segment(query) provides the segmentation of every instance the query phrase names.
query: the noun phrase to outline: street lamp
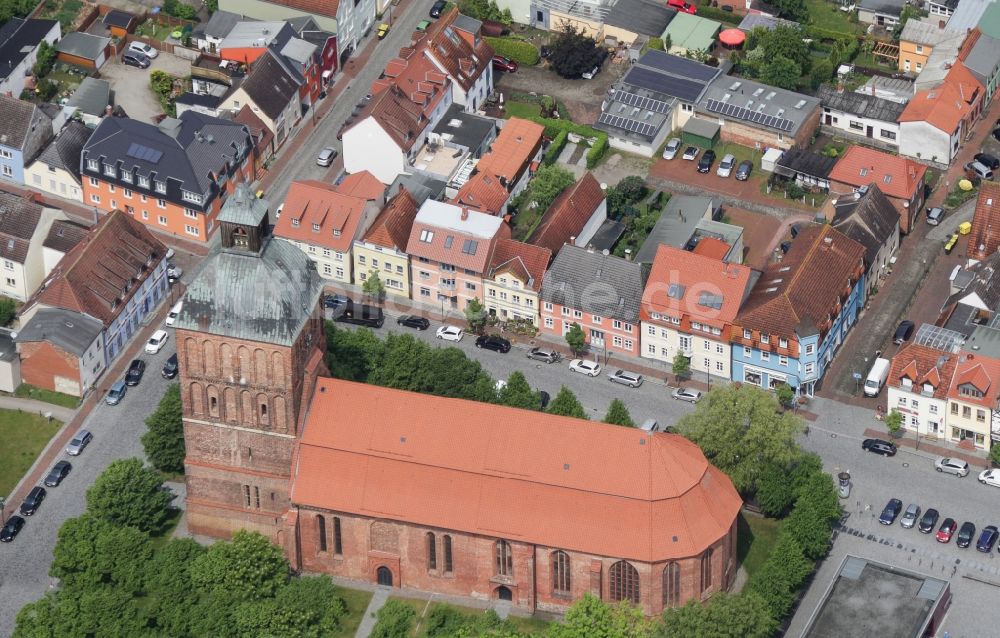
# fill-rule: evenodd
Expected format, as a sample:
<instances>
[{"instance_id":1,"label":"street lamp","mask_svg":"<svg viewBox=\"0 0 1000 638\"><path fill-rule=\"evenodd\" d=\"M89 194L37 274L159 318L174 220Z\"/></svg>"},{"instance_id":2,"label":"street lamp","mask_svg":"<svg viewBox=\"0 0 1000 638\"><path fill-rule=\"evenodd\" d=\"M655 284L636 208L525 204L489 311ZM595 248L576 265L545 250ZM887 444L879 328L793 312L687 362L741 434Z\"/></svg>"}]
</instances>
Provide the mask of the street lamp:
<instances>
[{"instance_id":1,"label":"street lamp","mask_svg":"<svg viewBox=\"0 0 1000 638\"><path fill-rule=\"evenodd\" d=\"M708 357L705 358L707 388L709 392L711 390L710 367L710 361Z\"/></svg>"},{"instance_id":2,"label":"street lamp","mask_svg":"<svg viewBox=\"0 0 1000 638\"><path fill-rule=\"evenodd\" d=\"M5 521L5 498L0 496L0 525Z\"/></svg>"}]
</instances>

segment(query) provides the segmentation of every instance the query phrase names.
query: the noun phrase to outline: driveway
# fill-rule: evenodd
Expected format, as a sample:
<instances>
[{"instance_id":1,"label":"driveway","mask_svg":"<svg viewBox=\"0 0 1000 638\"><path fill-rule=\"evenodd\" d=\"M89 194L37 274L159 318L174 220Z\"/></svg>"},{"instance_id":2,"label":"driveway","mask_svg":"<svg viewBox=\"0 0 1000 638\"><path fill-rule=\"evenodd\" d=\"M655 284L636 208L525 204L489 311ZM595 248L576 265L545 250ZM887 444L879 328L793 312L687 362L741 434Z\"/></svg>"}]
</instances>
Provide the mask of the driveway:
<instances>
[{"instance_id":1,"label":"driveway","mask_svg":"<svg viewBox=\"0 0 1000 638\"><path fill-rule=\"evenodd\" d=\"M161 70L176 77L184 77L190 75L190 62L179 57L161 51L153 61L150 68L144 70L122 64L119 57L110 59L100 70L101 77L111 82L114 93L116 105L124 109L131 119L152 123L154 117L163 113L158 100L150 88L149 73L154 70Z\"/></svg>"},{"instance_id":2,"label":"driveway","mask_svg":"<svg viewBox=\"0 0 1000 638\"><path fill-rule=\"evenodd\" d=\"M495 79L497 88L505 93L505 99L509 97L511 91L526 93L538 93L551 96L564 103L574 122L590 125L596 123L601 111L601 104L612 84L620 78L630 66L624 62L614 63L610 57L603 63L601 72L592 80L578 79L564 79L543 63L533 67L523 66L513 73L496 72Z\"/></svg>"}]
</instances>

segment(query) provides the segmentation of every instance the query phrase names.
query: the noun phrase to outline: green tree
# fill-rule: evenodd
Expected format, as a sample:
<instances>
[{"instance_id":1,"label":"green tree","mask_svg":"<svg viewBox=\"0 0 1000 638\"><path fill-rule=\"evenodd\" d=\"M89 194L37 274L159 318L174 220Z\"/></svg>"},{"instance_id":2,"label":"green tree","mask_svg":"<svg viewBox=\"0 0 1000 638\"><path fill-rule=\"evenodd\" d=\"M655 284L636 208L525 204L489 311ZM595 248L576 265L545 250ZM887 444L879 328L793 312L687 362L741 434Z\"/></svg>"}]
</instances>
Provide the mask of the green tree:
<instances>
[{"instance_id":1,"label":"green tree","mask_svg":"<svg viewBox=\"0 0 1000 638\"><path fill-rule=\"evenodd\" d=\"M759 72L758 76L761 82L767 84L790 90L794 90L798 87L799 80L802 74L801 67L784 56L778 55L764 63Z\"/></svg>"},{"instance_id":2,"label":"green tree","mask_svg":"<svg viewBox=\"0 0 1000 638\"><path fill-rule=\"evenodd\" d=\"M112 462L98 477L86 494L88 513L118 526L130 526L146 532L160 530L169 515L168 509L173 497L163 486L159 473L153 467L145 467L140 459L132 458Z\"/></svg>"},{"instance_id":3,"label":"green tree","mask_svg":"<svg viewBox=\"0 0 1000 638\"><path fill-rule=\"evenodd\" d=\"M346 606L342 598L337 595L329 578L320 576L309 576L291 580L279 590L275 598L244 602L237 607L233 616L238 635L242 638L257 638L261 636L285 636L301 638L322 638L334 634L339 627L341 617L346 613Z\"/></svg>"},{"instance_id":4,"label":"green tree","mask_svg":"<svg viewBox=\"0 0 1000 638\"><path fill-rule=\"evenodd\" d=\"M813 562L805 557L801 548L790 533L781 533L766 562L749 580L748 590L757 594L765 601L771 612L772 618L779 619L784 618L790 610L800 587L813 570Z\"/></svg>"},{"instance_id":5,"label":"green tree","mask_svg":"<svg viewBox=\"0 0 1000 638\"><path fill-rule=\"evenodd\" d=\"M24 607L17 617L17 626L13 635L18 638L46 638L80 636L135 636L148 635L147 618L140 610L135 598L128 592L109 587L98 587L68 594L51 592L43 598Z\"/></svg>"},{"instance_id":6,"label":"green tree","mask_svg":"<svg viewBox=\"0 0 1000 638\"><path fill-rule=\"evenodd\" d=\"M666 610L662 617L663 621L653 632L654 638L675 638L693 636L700 638L771 638L778 626L778 622L771 614L765 600L755 593L747 592L740 595L722 593L714 595L706 605L693 600L683 607Z\"/></svg>"},{"instance_id":7,"label":"green tree","mask_svg":"<svg viewBox=\"0 0 1000 638\"><path fill-rule=\"evenodd\" d=\"M813 474L822 472L822 463L818 455L810 452L801 454L789 467L773 465L764 468L759 478L756 496L757 503L765 515L773 517L783 516L792 506L806 484Z\"/></svg>"},{"instance_id":8,"label":"green tree","mask_svg":"<svg viewBox=\"0 0 1000 638\"><path fill-rule=\"evenodd\" d=\"M368 380L370 373L380 367L384 354L385 344L369 329L346 330L337 328L333 322L327 322L325 326L326 338L326 366L334 378L363 382Z\"/></svg>"},{"instance_id":9,"label":"green tree","mask_svg":"<svg viewBox=\"0 0 1000 638\"><path fill-rule=\"evenodd\" d=\"M791 534L801 547L805 556L812 561L827 555L832 534L832 524L840 518L842 510L832 479L827 473L817 472L807 478L802 486L794 507L785 521L783 533Z\"/></svg>"},{"instance_id":10,"label":"green tree","mask_svg":"<svg viewBox=\"0 0 1000 638\"><path fill-rule=\"evenodd\" d=\"M647 44L648 48L652 50L665 51L665 44L663 39L655 37L649 39Z\"/></svg>"},{"instance_id":11,"label":"green tree","mask_svg":"<svg viewBox=\"0 0 1000 638\"><path fill-rule=\"evenodd\" d=\"M619 181L615 187L618 192L624 197L627 202L634 203L639 201L646 197L649 192L643 177L636 175L627 176Z\"/></svg>"},{"instance_id":12,"label":"green tree","mask_svg":"<svg viewBox=\"0 0 1000 638\"><path fill-rule=\"evenodd\" d=\"M597 42L582 31L567 23L557 34L551 45L550 64L557 74L565 78L579 78L584 73L589 71L602 62L605 54Z\"/></svg>"},{"instance_id":13,"label":"green tree","mask_svg":"<svg viewBox=\"0 0 1000 638\"><path fill-rule=\"evenodd\" d=\"M206 9L210 15L218 11L218 0L206 0L205 5Z\"/></svg>"},{"instance_id":14,"label":"green tree","mask_svg":"<svg viewBox=\"0 0 1000 638\"><path fill-rule=\"evenodd\" d=\"M220 541L211 546L208 551L194 560L190 569L191 577L196 586L207 591L231 597L236 600L256 600L273 597L288 581L289 569L281 550L259 533L242 530L235 533L232 542Z\"/></svg>"},{"instance_id":15,"label":"green tree","mask_svg":"<svg viewBox=\"0 0 1000 638\"><path fill-rule=\"evenodd\" d=\"M672 360L672 370L677 379L688 378L691 371L690 358L680 351L679 350Z\"/></svg>"},{"instance_id":16,"label":"green tree","mask_svg":"<svg viewBox=\"0 0 1000 638\"><path fill-rule=\"evenodd\" d=\"M377 620L370 636L374 638L406 638L411 635L416 616L416 612L402 601L391 599L376 613Z\"/></svg>"},{"instance_id":17,"label":"green tree","mask_svg":"<svg viewBox=\"0 0 1000 638\"><path fill-rule=\"evenodd\" d=\"M36 6L37 2L30 0L2 0L0 3L0 24L5 24L13 17L26 17Z\"/></svg>"},{"instance_id":18,"label":"green tree","mask_svg":"<svg viewBox=\"0 0 1000 638\"><path fill-rule=\"evenodd\" d=\"M48 75L51 71L56 60L57 54L56 47L52 46L46 40L42 40L37 48L36 61L33 67L34 74L40 78Z\"/></svg>"},{"instance_id":19,"label":"green tree","mask_svg":"<svg viewBox=\"0 0 1000 638\"><path fill-rule=\"evenodd\" d=\"M577 323L575 321L565 335L565 340L573 353L578 354L584 351L586 347L586 337L581 326Z\"/></svg>"},{"instance_id":20,"label":"green tree","mask_svg":"<svg viewBox=\"0 0 1000 638\"><path fill-rule=\"evenodd\" d=\"M990 452L990 459L994 467L1000 467L1000 445L992 445Z\"/></svg>"},{"instance_id":21,"label":"green tree","mask_svg":"<svg viewBox=\"0 0 1000 638\"><path fill-rule=\"evenodd\" d=\"M7 297L0 297L0 326L8 326L12 322L16 315L17 308L17 304L14 300Z\"/></svg>"},{"instance_id":22,"label":"green tree","mask_svg":"<svg viewBox=\"0 0 1000 638\"><path fill-rule=\"evenodd\" d=\"M885 418L886 427L890 434L894 436L898 436L902 428L903 416L897 409L893 408Z\"/></svg>"},{"instance_id":23,"label":"green tree","mask_svg":"<svg viewBox=\"0 0 1000 638\"><path fill-rule=\"evenodd\" d=\"M164 0L162 7L164 13L174 17L186 20L194 20L197 15L197 10L192 6L185 4L179 0Z\"/></svg>"},{"instance_id":24,"label":"green tree","mask_svg":"<svg viewBox=\"0 0 1000 638\"><path fill-rule=\"evenodd\" d=\"M554 164L541 166L531 181L529 190L524 201L536 203L538 211L546 211L562 191L576 182L575 177L571 172L559 165Z\"/></svg>"},{"instance_id":25,"label":"green tree","mask_svg":"<svg viewBox=\"0 0 1000 638\"><path fill-rule=\"evenodd\" d=\"M196 559L206 553L206 548L190 538L174 538L156 552L147 570L147 599L151 605L149 612L163 636L217 635L214 621L203 618L204 607L200 603L201 595L195 585L191 575L191 567ZM210 626L200 631L195 631L195 625L204 623Z\"/></svg>"},{"instance_id":26,"label":"green tree","mask_svg":"<svg viewBox=\"0 0 1000 638\"><path fill-rule=\"evenodd\" d=\"M635 424L630 415L624 402L615 397L611 403L607 412L603 420L605 423L629 427L635 427Z\"/></svg>"},{"instance_id":27,"label":"green tree","mask_svg":"<svg viewBox=\"0 0 1000 638\"><path fill-rule=\"evenodd\" d=\"M625 602L612 605L602 601L588 592L571 606L561 622L551 625L546 638L648 638L651 625L646 619L641 609Z\"/></svg>"},{"instance_id":28,"label":"green tree","mask_svg":"<svg viewBox=\"0 0 1000 638\"><path fill-rule=\"evenodd\" d=\"M780 405L786 408L792 407L795 397L795 393L792 387L787 383L782 383L776 390L776 397Z\"/></svg>"},{"instance_id":29,"label":"green tree","mask_svg":"<svg viewBox=\"0 0 1000 638\"><path fill-rule=\"evenodd\" d=\"M551 414L573 417L583 419L588 419L586 412L574 394L567 387L562 386L559 392L556 396L550 403L547 410Z\"/></svg>"},{"instance_id":30,"label":"green tree","mask_svg":"<svg viewBox=\"0 0 1000 638\"><path fill-rule=\"evenodd\" d=\"M516 371L511 374L503 387L498 393L498 397L499 403L506 406L527 409L536 411L540 409L540 396L538 392L532 389L524 375L520 371Z\"/></svg>"},{"instance_id":31,"label":"green tree","mask_svg":"<svg viewBox=\"0 0 1000 638\"><path fill-rule=\"evenodd\" d=\"M470 331L476 334L481 334L485 327L488 316L482 303L478 298L472 298L465 307L464 312L465 318L469 325Z\"/></svg>"},{"instance_id":32,"label":"green tree","mask_svg":"<svg viewBox=\"0 0 1000 638\"><path fill-rule=\"evenodd\" d=\"M180 392L179 384L171 384L155 410L145 421L148 430L142 437L144 451L151 464L159 471L178 474L183 473L184 467L185 450Z\"/></svg>"},{"instance_id":33,"label":"green tree","mask_svg":"<svg viewBox=\"0 0 1000 638\"><path fill-rule=\"evenodd\" d=\"M145 574L145 564L150 560L152 553L148 535L134 527L118 526L89 513L82 516L68 519L60 528L49 572L51 576L61 579L65 588L81 591L109 585L120 591L131 594L142 590Z\"/></svg>"},{"instance_id":34,"label":"green tree","mask_svg":"<svg viewBox=\"0 0 1000 638\"><path fill-rule=\"evenodd\" d=\"M386 290L384 285L377 270L371 269L368 275L362 286L363 292L371 298L381 301L384 298Z\"/></svg>"},{"instance_id":35,"label":"green tree","mask_svg":"<svg viewBox=\"0 0 1000 638\"><path fill-rule=\"evenodd\" d=\"M804 0L774 0L771 5L777 9L780 16L798 22L807 22L809 17L809 10Z\"/></svg>"},{"instance_id":36,"label":"green tree","mask_svg":"<svg viewBox=\"0 0 1000 638\"><path fill-rule=\"evenodd\" d=\"M45 77L37 82L35 90L35 94L43 101L49 101L58 93L58 85Z\"/></svg>"},{"instance_id":37,"label":"green tree","mask_svg":"<svg viewBox=\"0 0 1000 638\"><path fill-rule=\"evenodd\" d=\"M763 469L769 466L786 467L800 454L794 438L805 428L801 418L788 412L781 411L774 396L770 393L751 385L717 387L700 401L695 411L681 418L677 427L683 435L698 444L710 462L728 474L737 489L745 494L753 493Z\"/></svg>"}]
</instances>

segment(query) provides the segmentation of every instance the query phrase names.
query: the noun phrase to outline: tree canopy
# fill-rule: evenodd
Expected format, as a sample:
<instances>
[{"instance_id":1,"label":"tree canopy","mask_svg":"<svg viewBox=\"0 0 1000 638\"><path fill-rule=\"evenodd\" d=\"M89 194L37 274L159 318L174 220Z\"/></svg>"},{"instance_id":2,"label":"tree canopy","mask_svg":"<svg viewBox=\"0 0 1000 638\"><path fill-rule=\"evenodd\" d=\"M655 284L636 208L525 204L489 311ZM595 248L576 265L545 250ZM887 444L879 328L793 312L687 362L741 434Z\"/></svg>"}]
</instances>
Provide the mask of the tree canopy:
<instances>
[{"instance_id":1,"label":"tree canopy","mask_svg":"<svg viewBox=\"0 0 1000 638\"><path fill-rule=\"evenodd\" d=\"M551 51L549 59L550 65L563 78L579 78L583 73L591 71L594 67L600 65L604 58L605 53L596 41L570 24L566 24L557 34L551 45Z\"/></svg>"},{"instance_id":2,"label":"tree canopy","mask_svg":"<svg viewBox=\"0 0 1000 638\"><path fill-rule=\"evenodd\" d=\"M537 171L528 188L523 194L523 198L518 199L516 207L520 208L531 202L535 202L538 210L543 211L547 210L560 193L576 181L573 173L559 165L554 164L550 165L544 165Z\"/></svg>"},{"instance_id":3,"label":"tree canopy","mask_svg":"<svg viewBox=\"0 0 1000 638\"><path fill-rule=\"evenodd\" d=\"M523 373L519 371L514 371L507 380L503 387L498 391L498 400L500 404L513 407L539 411L541 399L539 392L532 389Z\"/></svg>"},{"instance_id":4,"label":"tree canopy","mask_svg":"<svg viewBox=\"0 0 1000 638\"><path fill-rule=\"evenodd\" d=\"M88 512L95 517L116 525L130 526L146 532L160 529L169 514L167 509L173 497L164 487L159 474L155 469L143 465L142 461L136 458L113 461L86 492Z\"/></svg>"},{"instance_id":5,"label":"tree canopy","mask_svg":"<svg viewBox=\"0 0 1000 638\"><path fill-rule=\"evenodd\" d=\"M631 417L624 402L617 398L613 399L603 420L605 423L629 427L635 427L635 423Z\"/></svg>"},{"instance_id":6,"label":"tree canopy","mask_svg":"<svg viewBox=\"0 0 1000 638\"><path fill-rule=\"evenodd\" d=\"M693 636L700 638L770 638L778 626L777 620L772 617L765 601L758 595L746 592L740 595L721 593L714 595L706 605L694 600L681 607L665 611L662 617L663 622L653 633L654 638L675 638Z\"/></svg>"},{"instance_id":7,"label":"tree canopy","mask_svg":"<svg viewBox=\"0 0 1000 638\"><path fill-rule=\"evenodd\" d=\"M572 352L577 354L584 351L586 347L586 337L581 326L577 323L575 321L565 335L565 339Z\"/></svg>"},{"instance_id":8,"label":"tree canopy","mask_svg":"<svg viewBox=\"0 0 1000 638\"><path fill-rule=\"evenodd\" d=\"M645 638L649 636L650 622L646 620L641 609L624 602L613 604L605 603L588 592L568 610L563 621L551 627L547 638Z\"/></svg>"},{"instance_id":9,"label":"tree canopy","mask_svg":"<svg viewBox=\"0 0 1000 638\"><path fill-rule=\"evenodd\" d=\"M154 467L162 472L181 474L184 470L185 448L184 444L182 410L179 385L175 383L170 385L154 412L145 420L148 430L142 437L143 448L146 456Z\"/></svg>"},{"instance_id":10,"label":"tree canopy","mask_svg":"<svg viewBox=\"0 0 1000 638\"><path fill-rule=\"evenodd\" d=\"M563 385L556 396L550 403L548 407L548 412L553 414L578 418L583 419L588 419L586 412L572 391Z\"/></svg>"}]
</instances>

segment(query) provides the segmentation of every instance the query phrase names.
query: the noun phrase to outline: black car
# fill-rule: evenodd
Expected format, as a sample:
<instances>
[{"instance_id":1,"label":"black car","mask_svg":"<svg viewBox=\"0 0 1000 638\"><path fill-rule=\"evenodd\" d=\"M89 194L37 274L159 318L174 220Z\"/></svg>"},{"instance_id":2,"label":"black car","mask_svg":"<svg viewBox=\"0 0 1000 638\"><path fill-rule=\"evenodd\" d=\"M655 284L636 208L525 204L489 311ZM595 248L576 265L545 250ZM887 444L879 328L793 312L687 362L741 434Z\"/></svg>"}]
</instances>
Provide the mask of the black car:
<instances>
[{"instance_id":1,"label":"black car","mask_svg":"<svg viewBox=\"0 0 1000 638\"><path fill-rule=\"evenodd\" d=\"M716 157L715 151L710 149L705 151L698 163L697 167L698 173L708 173L711 169Z\"/></svg>"},{"instance_id":2,"label":"black car","mask_svg":"<svg viewBox=\"0 0 1000 638\"><path fill-rule=\"evenodd\" d=\"M748 180L753 168L753 163L749 160L745 160L741 162L737 168L735 178L739 181L744 181Z\"/></svg>"},{"instance_id":3,"label":"black car","mask_svg":"<svg viewBox=\"0 0 1000 638\"><path fill-rule=\"evenodd\" d=\"M47 494L45 488L36 485L29 493L20 506L19 513L23 516L30 516L34 514Z\"/></svg>"},{"instance_id":4,"label":"black car","mask_svg":"<svg viewBox=\"0 0 1000 638\"><path fill-rule=\"evenodd\" d=\"M127 386L137 386L141 380L146 366L144 361L140 359L136 359L131 362L126 374L125 381Z\"/></svg>"},{"instance_id":5,"label":"black car","mask_svg":"<svg viewBox=\"0 0 1000 638\"><path fill-rule=\"evenodd\" d=\"M992 170L1000 169L1000 159L993 155L986 153L979 153L974 156L974 160L979 162Z\"/></svg>"},{"instance_id":6,"label":"black car","mask_svg":"<svg viewBox=\"0 0 1000 638\"><path fill-rule=\"evenodd\" d=\"M863 449L870 452L887 456L894 456L897 450L895 445L893 443L879 439L865 439L862 444Z\"/></svg>"},{"instance_id":7,"label":"black car","mask_svg":"<svg viewBox=\"0 0 1000 638\"><path fill-rule=\"evenodd\" d=\"M430 17L435 18L439 18L443 10L447 4L446 0L437 0L432 6L429 13Z\"/></svg>"},{"instance_id":8,"label":"black car","mask_svg":"<svg viewBox=\"0 0 1000 638\"><path fill-rule=\"evenodd\" d=\"M540 407L542 410L546 409L551 399L550 394L543 390L539 391L540 403Z\"/></svg>"},{"instance_id":9,"label":"black car","mask_svg":"<svg viewBox=\"0 0 1000 638\"><path fill-rule=\"evenodd\" d=\"M403 326L413 328L419 330L425 330L429 328L430 324L429 320L423 317L412 315L402 315L397 320L397 324Z\"/></svg>"},{"instance_id":10,"label":"black car","mask_svg":"<svg viewBox=\"0 0 1000 638\"><path fill-rule=\"evenodd\" d=\"M335 312L335 320L341 322L364 326L372 328L381 328L384 323L384 314L383 309L377 306L348 302Z\"/></svg>"},{"instance_id":11,"label":"black car","mask_svg":"<svg viewBox=\"0 0 1000 638\"><path fill-rule=\"evenodd\" d=\"M329 295L324 298L324 307L333 309L351 303L351 299L345 295L339 294L335 294L333 295Z\"/></svg>"},{"instance_id":12,"label":"black car","mask_svg":"<svg viewBox=\"0 0 1000 638\"><path fill-rule=\"evenodd\" d=\"M161 371L161 376L166 379L172 379L176 377L179 371L179 367L177 354L175 353L168 358Z\"/></svg>"},{"instance_id":13,"label":"black car","mask_svg":"<svg viewBox=\"0 0 1000 638\"><path fill-rule=\"evenodd\" d=\"M975 525L972 523L967 521L962 524L957 535L956 543L959 548L968 548L972 541L975 535L976 529Z\"/></svg>"},{"instance_id":14,"label":"black car","mask_svg":"<svg viewBox=\"0 0 1000 638\"><path fill-rule=\"evenodd\" d=\"M931 509L926 510L923 516L919 521L917 527L919 532L929 534L933 532L939 518L939 512L935 509L931 508Z\"/></svg>"},{"instance_id":15,"label":"black car","mask_svg":"<svg viewBox=\"0 0 1000 638\"><path fill-rule=\"evenodd\" d=\"M992 130L992 135L996 140L1000 141L1000 128L999 128Z\"/></svg>"},{"instance_id":16,"label":"black car","mask_svg":"<svg viewBox=\"0 0 1000 638\"><path fill-rule=\"evenodd\" d=\"M976 545L976 549L981 552L986 553L990 552L996 542L998 535L998 527L990 525L983 529Z\"/></svg>"},{"instance_id":17,"label":"black car","mask_svg":"<svg viewBox=\"0 0 1000 638\"><path fill-rule=\"evenodd\" d=\"M899 345L910 339L913 333L915 326L914 322L907 320L903 320L898 326L893 337L893 343Z\"/></svg>"},{"instance_id":18,"label":"black car","mask_svg":"<svg viewBox=\"0 0 1000 638\"><path fill-rule=\"evenodd\" d=\"M475 343L477 348L483 348L503 353L507 353L511 348L510 341L497 335L483 335L478 337Z\"/></svg>"},{"instance_id":19,"label":"black car","mask_svg":"<svg viewBox=\"0 0 1000 638\"><path fill-rule=\"evenodd\" d=\"M124 65L138 67L136 68L145 69L149 67L151 63L150 59L143 54L136 51L126 51L121 58Z\"/></svg>"},{"instance_id":20,"label":"black car","mask_svg":"<svg viewBox=\"0 0 1000 638\"><path fill-rule=\"evenodd\" d=\"M0 532L0 542L12 542L26 522L24 518L15 515L10 517Z\"/></svg>"},{"instance_id":21,"label":"black car","mask_svg":"<svg viewBox=\"0 0 1000 638\"><path fill-rule=\"evenodd\" d=\"M883 510L879 518L879 522L884 525L892 525L902 510L902 504L901 500L894 498L889 500L889 501Z\"/></svg>"},{"instance_id":22,"label":"black car","mask_svg":"<svg viewBox=\"0 0 1000 638\"><path fill-rule=\"evenodd\" d=\"M72 469L72 465L67 461L59 461L52 468L44 481L44 485L48 487L57 487L61 482L69 473Z\"/></svg>"}]
</instances>

